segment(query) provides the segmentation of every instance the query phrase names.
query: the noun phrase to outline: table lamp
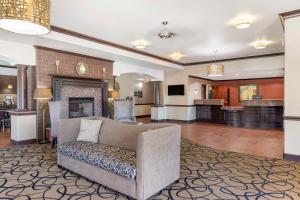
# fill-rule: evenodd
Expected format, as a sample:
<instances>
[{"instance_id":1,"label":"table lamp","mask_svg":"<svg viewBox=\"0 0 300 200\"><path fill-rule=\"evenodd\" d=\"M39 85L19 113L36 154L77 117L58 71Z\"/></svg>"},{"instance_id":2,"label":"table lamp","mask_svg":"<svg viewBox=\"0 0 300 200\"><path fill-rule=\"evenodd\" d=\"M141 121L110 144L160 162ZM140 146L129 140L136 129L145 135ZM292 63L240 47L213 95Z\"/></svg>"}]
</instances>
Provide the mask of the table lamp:
<instances>
[{"instance_id":1,"label":"table lamp","mask_svg":"<svg viewBox=\"0 0 300 200\"><path fill-rule=\"evenodd\" d=\"M38 100L43 100L43 101L39 107L39 108L42 112L42 130L43 140L39 143L45 144L43 143L47 143L45 132L45 113L48 108L46 100L52 99L53 97L51 90L48 88L36 88L34 92L34 96L33 99Z\"/></svg>"}]
</instances>

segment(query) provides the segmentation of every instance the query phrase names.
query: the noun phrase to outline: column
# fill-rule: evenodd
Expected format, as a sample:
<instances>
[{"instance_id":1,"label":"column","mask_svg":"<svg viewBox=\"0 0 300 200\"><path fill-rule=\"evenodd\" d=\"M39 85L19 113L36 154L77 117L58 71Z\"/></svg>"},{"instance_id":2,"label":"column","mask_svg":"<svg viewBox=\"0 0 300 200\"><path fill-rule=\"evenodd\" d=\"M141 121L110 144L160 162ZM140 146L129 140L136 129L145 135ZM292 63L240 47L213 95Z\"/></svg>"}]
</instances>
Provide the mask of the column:
<instances>
[{"instance_id":1,"label":"column","mask_svg":"<svg viewBox=\"0 0 300 200\"><path fill-rule=\"evenodd\" d=\"M284 102L285 100L284 127L284 159L296 160L300 158L300 94L300 58L299 54L300 38L300 16L286 17L285 20L285 84L284 82L285 93Z\"/></svg>"}]
</instances>

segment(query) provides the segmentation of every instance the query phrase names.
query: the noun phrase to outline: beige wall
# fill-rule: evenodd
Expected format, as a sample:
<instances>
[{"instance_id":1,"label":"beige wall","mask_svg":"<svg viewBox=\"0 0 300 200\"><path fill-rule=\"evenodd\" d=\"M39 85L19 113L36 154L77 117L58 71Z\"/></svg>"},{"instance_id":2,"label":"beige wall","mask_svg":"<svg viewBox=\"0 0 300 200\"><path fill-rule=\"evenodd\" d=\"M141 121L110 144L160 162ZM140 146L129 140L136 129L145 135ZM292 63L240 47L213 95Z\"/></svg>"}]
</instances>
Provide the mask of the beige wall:
<instances>
[{"instance_id":1,"label":"beige wall","mask_svg":"<svg viewBox=\"0 0 300 200\"><path fill-rule=\"evenodd\" d=\"M300 81L299 74L300 76L300 58L299 54L300 38L300 17L286 19L285 24L285 79L285 116L293 117L297 120L285 120L284 124L285 136L285 140L284 153L287 154L297 155L300 156L300 150L299 146L300 136L299 132L300 128L300 122L297 118L300 118L300 95L299 91Z\"/></svg>"},{"instance_id":2,"label":"beige wall","mask_svg":"<svg viewBox=\"0 0 300 200\"><path fill-rule=\"evenodd\" d=\"M154 101L154 91L153 82L149 82L145 83L137 80L136 74L130 73L126 74L123 74L115 79L119 82L120 87L119 96L119 98L124 99L127 97L133 97L134 95L134 91L141 90L143 91L143 97L141 98L135 98L135 103L138 104L152 104ZM138 83L141 82L143 83L143 87L141 88L138 87Z\"/></svg>"}]
</instances>

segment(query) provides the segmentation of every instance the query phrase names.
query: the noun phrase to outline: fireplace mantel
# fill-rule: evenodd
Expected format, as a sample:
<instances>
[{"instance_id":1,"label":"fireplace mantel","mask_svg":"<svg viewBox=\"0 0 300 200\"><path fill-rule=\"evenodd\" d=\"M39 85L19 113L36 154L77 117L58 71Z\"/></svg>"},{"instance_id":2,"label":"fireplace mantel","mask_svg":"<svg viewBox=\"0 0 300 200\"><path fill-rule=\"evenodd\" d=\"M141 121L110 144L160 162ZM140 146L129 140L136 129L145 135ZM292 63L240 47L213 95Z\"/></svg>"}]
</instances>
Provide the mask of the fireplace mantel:
<instances>
[{"instance_id":1,"label":"fireplace mantel","mask_svg":"<svg viewBox=\"0 0 300 200\"><path fill-rule=\"evenodd\" d=\"M54 101L58 101L61 100L61 90L63 86L81 87L88 88L101 88L102 92L101 97L102 95L102 116L107 117L108 117L108 82L101 79L90 78L86 77L82 77L68 76L56 74L48 74L50 75L52 79L52 83L53 99Z\"/></svg>"}]
</instances>

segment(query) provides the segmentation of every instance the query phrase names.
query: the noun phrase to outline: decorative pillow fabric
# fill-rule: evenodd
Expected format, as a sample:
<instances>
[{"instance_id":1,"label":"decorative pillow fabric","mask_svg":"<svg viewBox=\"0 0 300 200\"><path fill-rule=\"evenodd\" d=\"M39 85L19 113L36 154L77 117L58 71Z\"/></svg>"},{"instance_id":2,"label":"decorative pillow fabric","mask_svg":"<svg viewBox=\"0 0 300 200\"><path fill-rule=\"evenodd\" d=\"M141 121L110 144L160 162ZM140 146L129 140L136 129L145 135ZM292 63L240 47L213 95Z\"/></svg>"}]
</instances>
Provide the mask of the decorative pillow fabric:
<instances>
[{"instance_id":1,"label":"decorative pillow fabric","mask_svg":"<svg viewBox=\"0 0 300 200\"><path fill-rule=\"evenodd\" d=\"M136 178L136 153L133 151L107 145L90 143L88 142L71 142L69 143L65 143L60 146L59 151L64 155L87 163L92 165L114 173L132 180Z\"/></svg>"},{"instance_id":2,"label":"decorative pillow fabric","mask_svg":"<svg viewBox=\"0 0 300 200\"><path fill-rule=\"evenodd\" d=\"M98 142L99 132L100 134L100 129L102 124L102 120L101 120L82 119L81 120L80 127L80 131L78 136L77 141L82 141L96 143Z\"/></svg>"}]
</instances>

